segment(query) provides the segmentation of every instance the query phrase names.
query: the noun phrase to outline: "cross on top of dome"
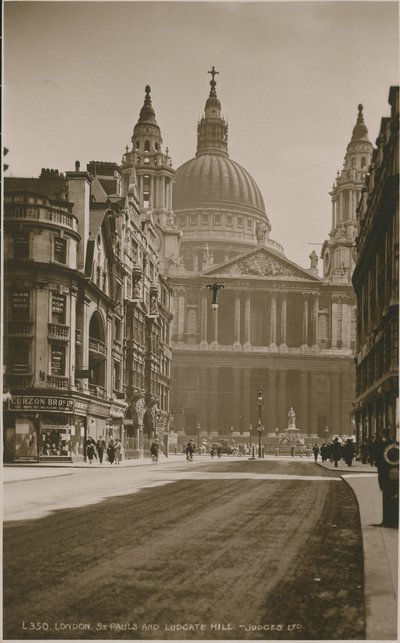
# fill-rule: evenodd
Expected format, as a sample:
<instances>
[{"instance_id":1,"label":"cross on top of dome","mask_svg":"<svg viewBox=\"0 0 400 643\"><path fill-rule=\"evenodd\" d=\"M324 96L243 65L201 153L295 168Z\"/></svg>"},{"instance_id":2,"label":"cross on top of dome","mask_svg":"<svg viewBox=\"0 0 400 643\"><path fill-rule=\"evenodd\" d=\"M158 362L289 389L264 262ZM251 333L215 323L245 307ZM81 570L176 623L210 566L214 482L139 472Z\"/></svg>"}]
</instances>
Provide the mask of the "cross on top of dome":
<instances>
[{"instance_id":1,"label":"cross on top of dome","mask_svg":"<svg viewBox=\"0 0 400 643\"><path fill-rule=\"evenodd\" d=\"M217 93L215 91L216 84L217 84L215 80L215 75L219 74L219 72L215 70L215 68L216 67L212 66L212 70L207 72L207 73L211 74L212 78L212 79L210 82L211 88L210 95Z\"/></svg>"}]
</instances>

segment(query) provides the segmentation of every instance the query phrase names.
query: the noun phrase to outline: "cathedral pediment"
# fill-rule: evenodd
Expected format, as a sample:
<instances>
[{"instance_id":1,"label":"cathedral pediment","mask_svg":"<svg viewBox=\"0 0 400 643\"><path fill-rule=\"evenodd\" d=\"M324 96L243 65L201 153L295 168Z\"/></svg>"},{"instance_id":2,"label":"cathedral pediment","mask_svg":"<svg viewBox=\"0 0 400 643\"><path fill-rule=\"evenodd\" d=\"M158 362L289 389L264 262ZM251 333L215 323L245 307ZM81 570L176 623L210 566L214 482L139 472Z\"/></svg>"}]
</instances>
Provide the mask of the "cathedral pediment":
<instances>
[{"instance_id":1,"label":"cathedral pediment","mask_svg":"<svg viewBox=\"0 0 400 643\"><path fill-rule=\"evenodd\" d=\"M242 277L246 278L251 277L265 278L279 280L297 280L320 281L319 277L309 271L286 259L271 252L264 248L259 248L255 250L208 269L202 273L206 275L224 275L235 278Z\"/></svg>"}]
</instances>

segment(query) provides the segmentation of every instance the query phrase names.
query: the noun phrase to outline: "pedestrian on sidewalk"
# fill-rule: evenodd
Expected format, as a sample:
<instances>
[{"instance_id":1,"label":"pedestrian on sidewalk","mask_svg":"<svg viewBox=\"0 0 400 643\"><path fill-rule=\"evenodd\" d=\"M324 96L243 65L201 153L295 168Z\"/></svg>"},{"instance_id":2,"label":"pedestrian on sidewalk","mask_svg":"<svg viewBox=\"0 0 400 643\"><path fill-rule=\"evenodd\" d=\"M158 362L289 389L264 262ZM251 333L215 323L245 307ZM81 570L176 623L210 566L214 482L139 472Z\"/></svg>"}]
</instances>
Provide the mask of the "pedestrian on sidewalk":
<instances>
[{"instance_id":1,"label":"pedestrian on sidewalk","mask_svg":"<svg viewBox=\"0 0 400 643\"><path fill-rule=\"evenodd\" d=\"M108 461L112 464L114 463L115 453L115 448L114 441L112 438L109 442L109 444L107 450L107 455Z\"/></svg>"},{"instance_id":2,"label":"pedestrian on sidewalk","mask_svg":"<svg viewBox=\"0 0 400 643\"><path fill-rule=\"evenodd\" d=\"M331 457L334 462L334 466L338 468L338 461L340 461L342 456L342 449L338 437L336 437L333 442L332 445L331 453Z\"/></svg>"},{"instance_id":3,"label":"pedestrian on sidewalk","mask_svg":"<svg viewBox=\"0 0 400 643\"><path fill-rule=\"evenodd\" d=\"M382 492L382 523L372 525L375 526L398 528L399 514L399 443L391 437L391 430L384 427L380 441L376 441L374 451L375 461L378 471L378 480L379 486Z\"/></svg>"},{"instance_id":4,"label":"pedestrian on sidewalk","mask_svg":"<svg viewBox=\"0 0 400 643\"><path fill-rule=\"evenodd\" d=\"M159 454L159 445L157 439L154 441L153 441L150 447L150 452L152 459L152 461L156 463L158 462Z\"/></svg>"},{"instance_id":5,"label":"pedestrian on sidewalk","mask_svg":"<svg viewBox=\"0 0 400 643\"><path fill-rule=\"evenodd\" d=\"M122 445L121 441L117 438L115 441L114 446L114 454L115 464L119 465L121 460L121 455Z\"/></svg>"},{"instance_id":6,"label":"pedestrian on sidewalk","mask_svg":"<svg viewBox=\"0 0 400 643\"><path fill-rule=\"evenodd\" d=\"M90 464L92 464L93 459L95 456L97 460L97 457L95 447L95 443L93 439L89 438L87 442L86 453L88 459Z\"/></svg>"},{"instance_id":7,"label":"pedestrian on sidewalk","mask_svg":"<svg viewBox=\"0 0 400 643\"><path fill-rule=\"evenodd\" d=\"M355 454L355 448L353 442L351 438L348 438L343 448L344 458L344 459L346 463L349 467L352 466L352 462Z\"/></svg>"},{"instance_id":8,"label":"pedestrian on sidewalk","mask_svg":"<svg viewBox=\"0 0 400 643\"><path fill-rule=\"evenodd\" d=\"M317 463L318 457L319 452L320 452L319 448L317 444L315 444L312 450L313 451L315 463Z\"/></svg>"},{"instance_id":9,"label":"pedestrian on sidewalk","mask_svg":"<svg viewBox=\"0 0 400 643\"><path fill-rule=\"evenodd\" d=\"M96 446L100 464L102 464L104 452L106 449L106 445L105 441L102 436L100 436L96 444Z\"/></svg>"}]
</instances>

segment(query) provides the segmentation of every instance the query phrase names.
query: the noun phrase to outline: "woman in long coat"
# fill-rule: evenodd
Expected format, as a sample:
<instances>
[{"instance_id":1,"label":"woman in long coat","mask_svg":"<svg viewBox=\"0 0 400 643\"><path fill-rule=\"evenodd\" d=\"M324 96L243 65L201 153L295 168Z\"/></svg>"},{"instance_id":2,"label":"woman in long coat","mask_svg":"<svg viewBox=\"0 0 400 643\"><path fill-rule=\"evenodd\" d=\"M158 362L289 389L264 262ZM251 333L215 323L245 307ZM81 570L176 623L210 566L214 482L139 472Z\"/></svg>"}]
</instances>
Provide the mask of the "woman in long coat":
<instances>
[{"instance_id":1,"label":"woman in long coat","mask_svg":"<svg viewBox=\"0 0 400 643\"><path fill-rule=\"evenodd\" d=\"M111 464L115 463L114 462L115 454L115 445L113 440L111 439L108 446L107 451L107 456L110 463Z\"/></svg>"}]
</instances>

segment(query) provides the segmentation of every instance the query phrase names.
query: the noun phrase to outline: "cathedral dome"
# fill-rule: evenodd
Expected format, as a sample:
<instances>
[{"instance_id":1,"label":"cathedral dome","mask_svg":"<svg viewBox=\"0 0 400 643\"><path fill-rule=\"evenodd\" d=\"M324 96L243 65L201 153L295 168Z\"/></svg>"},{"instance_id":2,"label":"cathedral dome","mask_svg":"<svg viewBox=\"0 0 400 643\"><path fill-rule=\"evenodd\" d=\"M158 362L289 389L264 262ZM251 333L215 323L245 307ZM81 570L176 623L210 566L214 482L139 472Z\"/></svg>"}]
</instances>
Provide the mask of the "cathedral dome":
<instances>
[{"instance_id":1,"label":"cathedral dome","mask_svg":"<svg viewBox=\"0 0 400 643\"><path fill-rule=\"evenodd\" d=\"M265 215L265 208L262 195L254 179L242 166L220 153L206 153L199 154L179 167L176 173L173 198L173 207L176 211L204 206L216 206L224 208L241 206L248 209L257 211L259 215Z\"/></svg>"},{"instance_id":2,"label":"cathedral dome","mask_svg":"<svg viewBox=\"0 0 400 643\"><path fill-rule=\"evenodd\" d=\"M205 104L204 114L197 124L197 148L195 157L186 162L176 170L172 202L172 206L176 216L176 223L182 232L181 253L186 270L201 270L210 265L220 263L259 245L272 247L277 252L284 253L282 246L269 238L271 227L266 211L262 195L253 177L241 165L229 158L228 149L228 126L221 114L221 104L217 96L215 76L218 72L212 67L210 73L212 77L210 93Z\"/></svg>"}]
</instances>

